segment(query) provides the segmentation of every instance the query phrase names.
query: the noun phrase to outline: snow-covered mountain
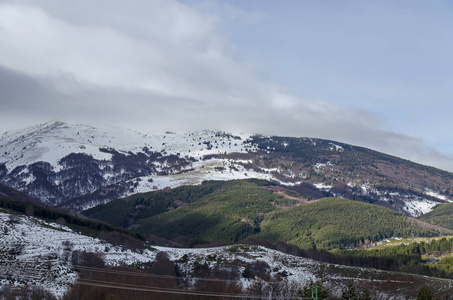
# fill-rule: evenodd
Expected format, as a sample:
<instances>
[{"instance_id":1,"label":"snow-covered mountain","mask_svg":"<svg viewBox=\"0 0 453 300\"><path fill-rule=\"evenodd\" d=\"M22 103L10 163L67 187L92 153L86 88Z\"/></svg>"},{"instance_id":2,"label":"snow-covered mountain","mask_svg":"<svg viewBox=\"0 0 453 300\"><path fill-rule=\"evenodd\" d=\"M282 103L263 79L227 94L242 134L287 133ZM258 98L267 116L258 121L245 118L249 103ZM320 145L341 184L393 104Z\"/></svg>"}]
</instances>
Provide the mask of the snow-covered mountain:
<instances>
[{"instance_id":1,"label":"snow-covered mountain","mask_svg":"<svg viewBox=\"0 0 453 300\"><path fill-rule=\"evenodd\" d=\"M20 130L3 134L0 138L0 181L7 185L28 193L49 205L57 205L67 200L95 192L100 188L118 184L119 191L113 197L123 196L133 193L187 184L195 184L207 179L228 179L246 176L238 169L243 169L239 165L236 172L222 176L209 172L224 166L224 162L216 160L203 161L204 156L224 153L242 153L255 150L246 140L246 136L232 135L211 131L203 131L185 134L178 134L170 132L152 135L124 129L109 127L99 128L83 125L71 125L60 122L51 122ZM189 174L173 178L168 175L202 169L198 174Z\"/></svg>"},{"instance_id":2,"label":"snow-covered mountain","mask_svg":"<svg viewBox=\"0 0 453 300\"><path fill-rule=\"evenodd\" d=\"M311 199L330 195L376 203L415 216L428 212L438 203L450 201L452 196L453 174L417 164L370 150L341 143L317 139L255 136L244 134L232 134L207 130L190 133L145 133L119 128L68 124L60 122L51 122L5 133L0 138L0 183L17 189L38 199L44 204L69 208L77 211L132 194L188 184L198 184L205 180L224 180L250 178L258 178L273 181L291 188Z\"/></svg>"},{"instance_id":3,"label":"snow-covered mountain","mask_svg":"<svg viewBox=\"0 0 453 300\"><path fill-rule=\"evenodd\" d=\"M203 131L185 134L178 134L171 132L167 132L159 134L151 134L115 127L95 127L78 124L70 124L58 122L50 122L19 130L4 133L0 138L1 159L10 171L19 166L30 165L39 161L48 162L58 171L64 168L60 160L72 153L83 153L91 156L95 159L108 161L112 159L113 153L105 150L114 149L125 154L145 152L158 152L164 155L177 155L181 157L193 157L200 160L205 155L226 152L244 152L249 149L249 145L244 145L243 140L249 137L248 135L236 136L219 133L212 131Z\"/></svg>"}]
</instances>

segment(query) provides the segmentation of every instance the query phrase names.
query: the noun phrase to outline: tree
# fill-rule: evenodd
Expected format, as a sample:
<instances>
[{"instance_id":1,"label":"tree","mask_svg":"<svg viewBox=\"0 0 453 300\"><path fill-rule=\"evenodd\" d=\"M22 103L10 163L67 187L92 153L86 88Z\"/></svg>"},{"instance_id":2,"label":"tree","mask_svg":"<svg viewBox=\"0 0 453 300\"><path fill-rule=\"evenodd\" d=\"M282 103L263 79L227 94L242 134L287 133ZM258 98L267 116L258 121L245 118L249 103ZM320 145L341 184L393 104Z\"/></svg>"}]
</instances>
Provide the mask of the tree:
<instances>
[{"instance_id":1,"label":"tree","mask_svg":"<svg viewBox=\"0 0 453 300\"><path fill-rule=\"evenodd\" d=\"M35 211L33 206L29 205L25 208L25 214L28 216L34 216L34 211Z\"/></svg>"},{"instance_id":2,"label":"tree","mask_svg":"<svg viewBox=\"0 0 453 300\"><path fill-rule=\"evenodd\" d=\"M345 290L343 290L341 300L360 300L359 295L359 294L356 289L352 280L350 280Z\"/></svg>"},{"instance_id":3,"label":"tree","mask_svg":"<svg viewBox=\"0 0 453 300\"><path fill-rule=\"evenodd\" d=\"M360 298L360 300L371 300L370 290L366 288L362 291Z\"/></svg>"},{"instance_id":4,"label":"tree","mask_svg":"<svg viewBox=\"0 0 453 300\"><path fill-rule=\"evenodd\" d=\"M432 300L433 298L433 294L432 290L428 287L424 286L419 291L417 296L417 300Z\"/></svg>"},{"instance_id":5,"label":"tree","mask_svg":"<svg viewBox=\"0 0 453 300\"><path fill-rule=\"evenodd\" d=\"M301 290L300 289L298 293L301 298L308 298L312 297L312 291L313 287L317 287L318 297L318 299L327 299L331 296L331 292L329 288L325 286L322 280L319 280L315 282L311 281Z\"/></svg>"}]
</instances>

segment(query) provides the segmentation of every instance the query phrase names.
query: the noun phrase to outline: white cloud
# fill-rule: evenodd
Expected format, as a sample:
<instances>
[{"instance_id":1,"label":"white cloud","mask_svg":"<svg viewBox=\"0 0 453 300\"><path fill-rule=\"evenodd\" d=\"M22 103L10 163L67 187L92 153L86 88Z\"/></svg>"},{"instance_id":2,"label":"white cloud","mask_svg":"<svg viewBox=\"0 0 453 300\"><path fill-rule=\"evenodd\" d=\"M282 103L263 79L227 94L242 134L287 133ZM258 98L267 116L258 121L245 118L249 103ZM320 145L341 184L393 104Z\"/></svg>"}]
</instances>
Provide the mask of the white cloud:
<instances>
[{"instance_id":1,"label":"white cloud","mask_svg":"<svg viewBox=\"0 0 453 300\"><path fill-rule=\"evenodd\" d=\"M285 93L278 87L258 77L255 71L234 56L233 47L217 28L220 16L219 10L228 12L227 19L260 21L263 15L243 12L231 6L215 2L213 6L199 11L176 1L166 0L140 1L94 1L60 2L57 6L53 0L36 1L11 1L0 4L0 83L4 82L0 90L0 125L4 128L13 124L18 127L25 122L39 122L57 118L74 122L108 123L147 130L190 130L208 128L283 135L327 138L361 145L424 162L433 162L436 166L453 169L453 165L446 165L447 158L424 147L421 141L379 129L382 123L371 114L363 111L342 109L318 100L301 99ZM205 12L216 10L214 18Z\"/></svg>"}]
</instances>

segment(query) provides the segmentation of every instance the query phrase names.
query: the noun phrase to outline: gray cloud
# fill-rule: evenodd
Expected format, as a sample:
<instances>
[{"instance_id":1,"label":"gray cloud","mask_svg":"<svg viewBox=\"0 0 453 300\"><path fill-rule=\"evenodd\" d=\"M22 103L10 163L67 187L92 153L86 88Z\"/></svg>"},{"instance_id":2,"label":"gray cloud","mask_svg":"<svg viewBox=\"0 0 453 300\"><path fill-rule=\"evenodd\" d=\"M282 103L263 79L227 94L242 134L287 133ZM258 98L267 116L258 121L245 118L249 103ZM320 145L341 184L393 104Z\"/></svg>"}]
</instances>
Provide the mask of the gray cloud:
<instances>
[{"instance_id":1,"label":"gray cloud","mask_svg":"<svg viewBox=\"0 0 453 300\"><path fill-rule=\"evenodd\" d=\"M0 6L0 127L6 130L53 119L75 122L113 124L147 131L215 129L228 131L326 138L368 147L453 171L449 158L423 145L422 141L405 135L383 130L381 122L372 114L365 111L340 108L317 100L301 99L287 94L277 87L258 77L255 71L236 58L227 42L216 30L215 21L176 1L136 1L121 1L80 1L55 5L53 1L14 1Z\"/></svg>"}]
</instances>

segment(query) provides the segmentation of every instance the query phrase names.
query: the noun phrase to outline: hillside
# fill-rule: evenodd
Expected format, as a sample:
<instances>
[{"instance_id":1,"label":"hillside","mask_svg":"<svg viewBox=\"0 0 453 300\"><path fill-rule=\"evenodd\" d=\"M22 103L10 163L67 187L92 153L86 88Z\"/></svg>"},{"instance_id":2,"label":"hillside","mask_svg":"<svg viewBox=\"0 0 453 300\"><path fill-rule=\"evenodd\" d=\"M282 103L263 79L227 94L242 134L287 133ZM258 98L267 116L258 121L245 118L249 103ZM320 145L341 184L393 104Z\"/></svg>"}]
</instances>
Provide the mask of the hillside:
<instances>
[{"instance_id":1,"label":"hillside","mask_svg":"<svg viewBox=\"0 0 453 300\"><path fill-rule=\"evenodd\" d=\"M166 189L152 192L135 194L126 198L114 200L105 204L96 206L81 213L87 216L104 221L110 224L119 226L128 227L133 225L139 220L147 218L188 204L198 200L204 196L212 193L213 191L224 183L220 181L208 181L199 186L184 186L171 189Z\"/></svg>"},{"instance_id":2,"label":"hillside","mask_svg":"<svg viewBox=\"0 0 453 300\"><path fill-rule=\"evenodd\" d=\"M42 205L39 201L34 198L19 191L10 187L0 184L0 197L1 199L5 199L23 202L24 203L28 203L36 205Z\"/></svg>"},{"instance_id":3,"label":"hillside","mask_svg":"<svg viewBox=\"0 0 453 300\"><path fill-rule=\"evenodd\" d=\"M19 201L24 195L7 187L9 197L0 197L0 226L3 233L0 243L0 289L6 297L38 297L71 299L79 297L91 297L95 294L102 298L114 295L122 299L161 299L176 290L186 299L196 299L202 294L208 297L215 293L224 295L239 294L249 297L259 295L265 297L296 297L298 289L310 289L313 282L322 286L337 298L347 291L351 279L358 292L369 290L373 298L415 297L421 286L427 286L440 297L448 294L451 289L452 281L416 275L337 265L342 259L337 262L325 263L291 255L260 246L236 245L207 249L178 249L159 247L146 247L128 236L112 231L118 229L111 226L41 205ZM264 234L263 224L277 215L295 209L314 207L330 200L336 211L348 213L350 206L362 216L363 211L354 206L364 207L367 211L384 210L389 216L390 224L413 231L415 227L404 227L405 216L374 205L340 199L325 199L308 202L296 192L269 182L251 179L224 182L220 181L205 182L199 186L187 186L131 196L108 203L104 211L101 206L90 211L114 216L113 220L121 221L125 216L135 227L157 216L165 225L167 214L174 217L173 223L186 222L183 214L176 214L184 211L189 219L193 219L192 210L200 216L200 221L205 222L204 214L214 216L218 219L206 231L207 223L194 227L197 232L211 238L233 239ZM299 254L293 247L277 242L277 248L288 253ZM141 287L140 291L128 292L132 286ZM175 234L178 226L170 227L170 234ZM188 230L192 224L185 224L179 229ZM293 215L299 218L304 215L298 212ZM80 231L88 233L93 236L80 235ZM314 253L326 257L325 252ZM14 213L3 208L15 209ZM124 204L117 209L117 203ZM348 203L344 209L342 203ZM318 209L323 210L322 204Z\"/></svg>"},{"instance_id":4,"label":"hillside","mask_svg":"<svg viewBox=\"0 0 453 300\"><path fill-rule=\"evenodd\" d=\"M337 198L326 198L319 200L306 202L293 191L286 190L291 195L273 192L277 186L268 182L252 180L216 182L206 182L198 187L181 187L171 190L137 195L124 199L116 200L84 212L85 215L133 229L145 235L156 235L170 240L182 236L212 242L235 242L250 236L263 237L273 242L284 241L305 248L320 248L325 249L355 247L361 245L367 245L394 236L435 236L449 231L418 223L399 213L376 205Z\"/></svg>"},{"instance_id":5,"label":"hillside","mask_svg":"<svg viewBox=\"0 0 453 300\"><path fill-rule=\"evenodd\" d=\"M99 206L82 213L88 216L106 221L114 218L117 225L123 225L128 222L134 230L145 234L152 234L171 239L181 235L193 238L214 241L235 242L255 233L259 230L259 224L264 214L276 209L278 205L294 205L295 200L287 200L260 187L260 184L268 185L269 183L260 181L248 180L235 180L224 182L205 182L201 186L181 187L166 191L141 194L122 200L116 200L104 205Z\"/></svg>"},{"instance_id":6,"label":"hillside","mask_svg":"<svg viewBox=\"0 0 453 300\"><path fill-rule=\"evenodd\" d=\"M5 133L0 137L0 183L17 189L37 199L46 205L62 207L75 211L79 211L120 198L135 194L187 185L197 185L207 180L228 180L254 178L267 180L292 189L307 200L333 196L377 204L413 217L419 216L428 212L439 203L446 203L452 200L453 174L364 148L322 139L236 134L208 130L189 133L142 133L121 128L99 127L59 122L52 122Z\"/></svg>"},{"instance_id":7,"label":"hillside","mask_svg":"<svg viewBox=\"0 0 453 300\"><path fill-rule=\"evenodd\" d=\"M281 240L305 248L315 247L323 249L346 248L361 246L369 246L374 242L395 236L435 236L450 231L415 223L405 216L401 214L379 206L338 198L324 198L309 204L298 206L287 210L275 211L266 215L261 225L261 232L257 235L275 242Z\"/></svg>"},{"instance_id":8,"label":"hillside","mask_svg":"<svg viewBox=\"0 0 453 300\"><path fill-rule=\"evenodd\" d=\"M115 265L124 262L129 264L141 258L138 254L131 250L127 250L124 246L116 245L95 238L82 235L67 226L43 220L39 218L26 216L18 214L13 214L9 211L0 208L0 222L3 233L0 242L0 289L10 286L19 286L29 285L39 287L46 290L60 298L77 279L78 275L73 268L74 259L78 252L86 251L94 253L103 250L103 256L107 263Z\"/></svg>"},{"instance_id":9,"label":"hillside","mask_svg":"<svg viewBox=\"0 0 453 300\"><path fill-rule=\"evenodd\" d=\"M206 249L178 249L159 247L134 251L94 238L81 235L66 226L43 221L37 218L11 214L5 211L0 211L0 226L9 233L0 240L0 289L3 296L10 297L58 299L91 298L95 295L100 299L115 297L122 299L161 299L172 295L173 299L198 299L202 296L208 297L220 293L226 297L233 295L243 295L247 297L287 298L296 297L299 289L321 283L333 296L338 297L347 290L348 282L354 280L354 286L358 291L369 290L371 296L375 299L398 297L414 298L421 286L427 286L440 297L448 294L452 284L451 280L432 278L416 275L316 262L310 259L295 256L259 246L237 245Z\"/></svg>"},{"instance_id":10,"label":"hillside","mask_svg":"<svg viewBox=\"0 0 453 300\"><path fill-rule=\"evenodd\" d=\"M430 212L419 217L419 219L425 222L436 225L453 230L453 203L450 203L446 204L441 204L436 207Z\"/></svg>"},{"instance_id":11,"label":"hillside","mask_svg":"<svg viewBox=\"0 0 453 300\"><path fill-rule=\"evenodd\" d=\"M364 259L368 261L377 260L381 260L379 268L394 269L398 269L402 271L415 272L430 276L445 277L453 279L453 236L443 236L445 237L425 238L421 238L389 239L372 248L364 250L335 250L335 254L351 258L360 259Z\"/></svg>"},{"instance_id":12,"label":"hillside","mask_svg":"<svg viewBox=\"0 0 453 300\"><path fill-rule=\"evenodd\" d=\"M296 191L305 192L307 187L303 182L311 182L318 189L328 195L378 204L412 216L416 216L428 212L438 203L448 201L451 195L452 177L451 173L418 164L399 158L365 148L327 140L309 138L267 137L258 135L251 138L253 144L267 152L257 162L264 165L271 170L277 170L279 174L278 179L288 177L301 184L293 186ZM313 189L308 188L308 193Z\"/></svg>"},{"instance_id":13,"label":"hillside","mask_svg":"<svg viewBox=\"0 0 453 300\"><path fill-rule=\"evenodd\" d=\"M165 188L169 183L168 176L202 168L204 155L233 152L239 153L254 149L239 136L209 131L181 134L169 132L159 134L143 133L121 128L66 124L62 122L50 122L31 127L4 133L0 138L0 182L6 185L27 193L35 197L45 204L55 206L96 192L101 188L105 189L111 186L114 192L110 194L100 193L94 200L100 202L146 190L147 191ZM75 210L88 206L83 200ZM200 179L194 178L193 184L200 183L204 176Z\"/></svg>"},{"instance_id":14,"label":"hillside","mask_svg":"<svg viewBox=\"0 0 453 300\"><path fill-rule=\"evenodd\" d=\"M4 194L0 194L0 209L16 214L23 214L31 217L35 217L43 220L46 222L54 222L60 225L65 225L73 230L83 234L97 237L103 232L114 232L123 236L127 236L132 239L139 239L144 240L143 237L136 233L120 227L111 225L107 223L94 219L87 218L86 216L65 210L49 207L33 200L19 192L11 188L4 189L4 191L8 191L8 196ZM4 230L4 235L8 235L8 232Z\"/></svg>"}]
</instances>

